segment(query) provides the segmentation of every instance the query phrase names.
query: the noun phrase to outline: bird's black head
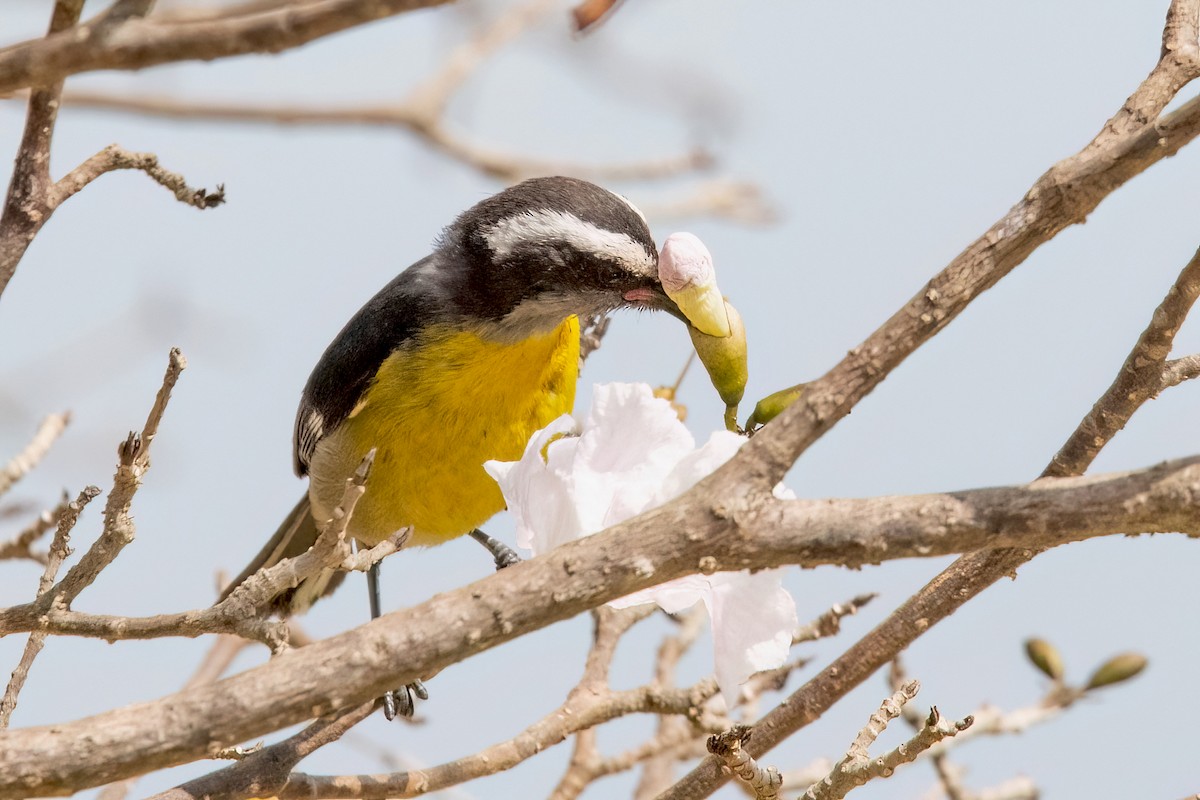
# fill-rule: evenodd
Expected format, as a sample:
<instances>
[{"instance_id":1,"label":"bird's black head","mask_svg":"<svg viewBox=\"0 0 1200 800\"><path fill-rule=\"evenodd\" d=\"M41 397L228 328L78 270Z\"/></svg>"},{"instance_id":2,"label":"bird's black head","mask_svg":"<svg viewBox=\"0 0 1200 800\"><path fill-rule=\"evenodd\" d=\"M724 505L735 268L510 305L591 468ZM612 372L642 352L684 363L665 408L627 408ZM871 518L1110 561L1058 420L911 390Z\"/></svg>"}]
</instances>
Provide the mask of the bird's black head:
<instances>
[{"instance_id":1,"label":"bird's black head","mask_svg":"<svg viewBox=\"0 0 1200 800\"><path fill-rule=\"evenodd\" d=\"M663 290L657 275L657 250L644 217L627 199L588 182L564 176L530 179L486 199L464 212L444 233L438 248L444 267L453 263L463 270L454 298L461 312L519 336L558 325L566 316L603 313L622 306L640 306L678 312Z\"/></svg>"}]
</instances>

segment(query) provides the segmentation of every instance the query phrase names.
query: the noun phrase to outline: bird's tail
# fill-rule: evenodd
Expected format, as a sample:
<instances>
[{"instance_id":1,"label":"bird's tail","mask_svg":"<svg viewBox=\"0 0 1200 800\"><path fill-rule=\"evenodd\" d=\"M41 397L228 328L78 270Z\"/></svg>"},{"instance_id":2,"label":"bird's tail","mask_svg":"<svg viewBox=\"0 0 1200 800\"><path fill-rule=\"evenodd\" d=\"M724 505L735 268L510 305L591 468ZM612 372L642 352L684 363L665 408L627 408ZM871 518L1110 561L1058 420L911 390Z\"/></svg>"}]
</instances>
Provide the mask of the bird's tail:
<instances>
[{"instance_id":1,"label":"bird's tail","mask_svg":"<svg viewBox=\"0 0 1200 800\"><path fill-rule=\"evenodd\" d=\"M319 532L311 513L309 500L306 493L283 521L275 533L263 548L237 577L223 591L218 602L225 599L241 584L260 569L274 565L286 558L297 556L307 551L316 542ZM345 573L332 570L324 570L317 576L305 579L297 587L287 590L274 599L270 608L283 616L288 616L303 612L316 601L331 593L340 585Z\"/></svg>"}]
</instances>

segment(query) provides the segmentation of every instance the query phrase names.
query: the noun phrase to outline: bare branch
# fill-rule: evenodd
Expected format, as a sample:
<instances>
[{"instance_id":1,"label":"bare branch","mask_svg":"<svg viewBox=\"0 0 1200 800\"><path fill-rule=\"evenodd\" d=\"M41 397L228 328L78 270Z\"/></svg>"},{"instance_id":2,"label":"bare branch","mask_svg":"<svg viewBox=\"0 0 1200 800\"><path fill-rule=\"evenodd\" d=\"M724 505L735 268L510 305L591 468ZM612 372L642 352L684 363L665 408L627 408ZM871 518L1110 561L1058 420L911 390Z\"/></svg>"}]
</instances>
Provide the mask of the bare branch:
<instances>
[{"instance_id":1,"label":"bare branch","mask_svg":"<svg viewBox=\"0 0 1200 800\"><path fill-rule=\"evenodd\" d=\"M526 4L513 7L452 52L440 70L413 90L408 99L400 104L370 105L340 109L317 106L291 106L269 107L183 101L167 98L122 97L91 93L71 93L66 100L73 106L125 111L165 117L295 125L306 124L376 126L403 129L424 139L426 143L452 157L489 175L512 181L533 175L566 174L604 179L642 179L661 178L709 166L713 158L702 149L679 156L626 164L592 165L505 153L470 142L452 132L444 122L444 111L452 95L485 59L540 19L555 5L551 0L532 0Z\"/></svg>"},{"instance_id":2,"label":"bare branch","mask_svg":"<svg viewBox=\"0 0 1200 800\"><path fill-rule=\"evenodd\" d=\"M750 226L765 226L775 224L779 218L778 212L756 184L738 181L719 180L701 184L682 196L672 200L643 204L642 209L647 216L653 219L712 217Z\"/></svg>"},{"instance_id":3,"label":"bare branch","mask_svg":"<svg viewBox=\"0 0 1200 800\"><path fill-rule=\"evenodd\" d=\"M1200 293L1200 248L1186 264L1129 354L1113 382L1080 423L1074 433L1054 456L1042 475L1057 477L1079 474L1093 461L1103 447L1123 428L1135 411L1164 388L1164 364L1171 350L1175 337Z\"/></svg>"},{"instance_id":4,"label":"bare branch","mask_svg":"<svg viewBox=\"0 0 1200 800\"><path fill-rule=\"evenodd\" d=\"M600 758L594 766L595 777L602 777L630 770L637 765L658 757L668 760L678 760L682 757L690 759L692 748L704 734L688 721L678 716L659 716L660 721L670 720L677 724L661 729L650 739L637 746L616 755ZM687 751L685 756L680 750Z\"/></svg>"},{"instance_id":5,"label":"bare branch","mask_svg":"<svg viewBox=\"0 0 1200 800\"><path fill-rule=\"evenodd\" d=\"M53 103L48 106L38 99L52 90L38 90L31 94L27 125L37 128L32 135L28 130L17 155L16 164L0 223L0 295L4 291L29 245L60 205L102 174L121 169L136 169L144 172L157 182L172 191L180 201L201 209L212 208L224 202L224 189L220 184L215 192L189 187L182 176L161 168L155 155L129 152L114 144L97 153L56 183L51 181L49 173L50 140L60 101L61 85L53 88Z\"/></svg>"},{"instance_id":6,"label":"bare branch","mask_svg":"<svg viewBox=\"0 0 1200 800\"><path fill-rule=\"evenodd\" d=\"M839 800L855 788L875 779L890 777L898 766L915 760L937 743L969 728L973 721L970 716L955 724L943 719L936 708L932 708L924 723L912 738L882 756L872 759L867 751L892 720L901 715L907 703L915 697L919 690L918 682L912 681L907 683L886 700L860 732L844 757L824 779L814 785L803 795L802 800Z\"/></svg>"},{"instance_id":7,"label":"bare branch","mask_svg":"<svg viewBox=\"0 0 1200 800\"><path fill-rule=\"evenodd\" d=\"M160 167L156 154L129 152L113 143L85 161L57 182L51 191L51 204L57 206L103 174L114 171L131 169L144 172L155 181L172 192L177 200L200 209L213 208L225 202L224 187L219 184L215 192L188 186L183 176Z\"/></svg>"},{"instance_id":8,"label":"bare branch","mask_svg":"<svg viewBox=\"0 0 1200 800\"><path fill-rule=\"evenodd\" d=\"M591 32L602 22L611 16L620 5L623 0L583 0L572 9L572 15L577 31L581 33Z\"/></svg>"},{"instance_id":9,"label":"bare branch","mask_svg":"<svg viewBox=\"0 0 1200 800\"><path fill-rule=\"evenodd\" d=\"M256 12L252 5L234 13L195 23L157 21L152 17L130 20L104 30L104 35L97 35L97 24L89 23L80 30L56 33L45 38L23 42L0 50L0 93L61 80L68 75L97 70L136 70L161 64L193 60L211 60L250 53L277 53L346 29L410 11L446 4L450 0L301 0Z\"/></svg>"},{"instance_id":10,"label":"bare branch","mask_svg":"<svg viewBox=\"0 0 1200 800\"><path fill-rule=\"evenodd\" d=\"M760 767L751 756L742 749L752 730L749 726L736 726L728 732L710 737L707 742L707 750L721 760L725 766L751 789L756 800L778 800L783 781L779 771L774 767Z\"/></svg>"},{"instance_id":11,"label":"bare branch","mask_svg":"<svg viewBox=\"0 0 1200 800\"><path fill-rule=\"evenodd\" d=\"M761 461L770 468L761 481L773 487L800 454L842 418L913 352L944 328L977 297L1021 264L1033 251L1071 225L1082 223L1104 198L1162 158L1169 157L1200 133L1200 96L1155 123L1121 136L1100 134L1095 141L1104 142L1104 158L1086 150L1055 165L1036 182L1021 201L937 275L899 311L820 379L809 383L804 395L768 426L771 436L756 435L726 468L731 472Z\"/></svg>"},{"instance_id":12,"label":"bare branch","mask_svg":"<svg viewBox=\"0 0 1200 800\"><path fill-rule=\"evenodd\" d=\"M273 797L288 781L291 771L298 762L319 748L337 740L355 725L367 718L375 709L376 703L372 701L324 716L293 736L274 745L238 755L238 763L226 768L185 783L175 788L153 796L151 800L189 800L214 797Z\"/></svg>"},{"instance_id":13,"label":"bare branch","mask_svg":"<svg viewBox=\"0 0 1200 800\"><path fill-rule=\"evenodd\" d=\"M934 557L998 546L1042 547L1101 536L1147 532L1200 534L1200 521L1185 497L1200 490L1199 456L1135 471L1080 478L1042 480L1029 485L930 495L853 499L768 501L753 521L753 535L682 500L611 529L605 540L625 542L627 537L641 537L637 548L656 572L637 576L626 592L598 591L595 602L578 607L580 611L642 588L698 571L700 559L708 555L717 571L796 564L808 567L831 564L856 566L901 558ZM40 628L54 634L79 635L111 640L230 632L267 642L275 629L253 615L283 590L319 570L343 567L346 553L336 548L347 518L339 516L337 525L308 552L257 573L222 603L207 609L140 618L108 616L45 608L36 603L0 609L0 635ZM588 563L587 571L615 568L627 561L591 539L574 545L600 560ZM694 531L685 544L670 537L671 530ZM577 583L551 582L555 589L585 585L583 578ZM342 501L352 512L357 486Z\"/></svg>"},{"instance_id":14,"label":"bare branch","mask_svg":"<svg viewBox=\"0 0 1200 800\"><path fill-rule=\"evenodd\" d=\"M556 0L529 0L505 11L462 45L455 47L436 73L422 82L409 96L405 104L415 117L428 123L442 118L450 98L486 60L538 22L557 5Z\"/></svg>"},{"instance_id":15,"label":"bare branch","mask_svg":"<svg viewBox=\"0 0 1200 800\"><path fill-rule=\"evenodd\" d=\"M67 610L80 592L94 581L101 571L111 563L125 546L133 540L135 529L129 511L134 495L141 486L142 479L150 464L150 446L156 433L172 389L179 375L186 366L186 361L177 347L170 350L168 366L162 383L141 434L131 433L118 449L119 460L112 489L109 493L104 512L105 521L101 535L77 563L47 597L52 597L55 605ZM38 602L44 613L50 610L51 602Z\"/></svg>"},{"instance_id":16,"label":"bare branch","mask_svg":"<svg viewBox=\"0 0 1200 800\"><path fill-rule=\"evenodd\" d=\"M83 508L100 493L97 487L86 487L75 501L70 503L59 517L56 533L50 548L44 572L39 583L38 600L51 596L52 587L59 568L71 552L68 545L70 532L74 527ZM27 678L33 662L45 644L46 632L35 629L30 635L18 665L13 673L0 702L0 730L7 728L21 691Z\"/></svg>"},{"instance_id":17,"label":"bare branch","mask_svg":"<svg viewBox=\"0 0 1200 800\"><path fill-rule=\"evenodd\" d=\"M46 454L54 442L62 434L70 420L70 414L65 412L46 416L41 422L37 431L25 448L0 469L0 497L4 494L18 481L34 468Z\"/></svg>"},{"instance_id":18,"label":"bare branch","mask_svg":"<svg viewBox=\"0 0 1200 800\"><path fill-rule=\"evenodd\" d=\"M157 23L185 23L210 22L215 20L234 19L261 12L278 10L295 4L296 0L240 0L242 2L214 5L188 5L180 6L170 5L154 10L153 17Z\"/></svg>"},{"instance_id":19,"label":"bare branch","mask_svg":"<svg viewBox=\"0 0 1200 800\"><path fill-rule=\"evenodd\" d=\"M11 540L0 544L0 560L11 559L30 559L45 566L49 554L32 551L32 545L48 532L56 527L60 518L69 504L69 498L65 493L56 508L44 511Z\"/></svg>"},{"instance_id":20,"label":"bare branch","mask_svg":"<svg viewBox=\"0 0 1200 800\"><path fill-rule=\"evenodd\" d=\"M382 775L322 776L294 773L278 794L281 800L292 798L318 798L413 797L508 769L562 741L571 734L587 730L612 719L635 713L686 714L717 693L715 680L707 679L688 689L661 691L649 686L618 692L607 692L597 697L585 692L574 692L564 705L512 738L460 759L430 768Z\"/></svg>"},{"instance_id":21,"label":"bare branch","mask_svg":"<svg viewBox=\"0 0 1200 800\"><path fill-rule=\"evenodd\" d=\"M182 688L188 688L215 682L229 667L240 652L251 643L246 640L230 635L218 635L196 670ZM137 776L104 786L96 800L124 800L136 782Z\"/></svg>"},{"instance_id":22,"label":"bare branch","mask_svg":"<svg viewBox=\"0 0 1200 800\"><path fill-rule=\"evenodd\" d=\"M778 519L750 531L684 498L600 534L562 546L551 553L313 645L221 682L157 701L119 709L78 722L0 736L0 797L68 791L117 779L135 772L182 762L336 708L367 701L386 690L547 625L638 590L699 571L701 561L718 570L775 566L785 563L841 563L865 554L871 558L942 553L954 543L972 551L996 539L1010 545L1030 536L1040 546L1052 539L1074 539L1107 525L1110 532L1197 526L1192 498L1200 494L1200 457L1119 476L1047 480L1022 489L983 490L921 502L906 497L898 500L913 525L927 525L928 540L902 540L906 532L864 515L872 501L811 502L797 521L817 543L774 533ZM603 715L633 708L661 711L695 706L691 696L648 691L617 694L623 705L604 707ZM105 765L82 764L64 755L81 736L105 750ZM486 756L496 762L513 758L538 741L525 735ZM828 532L830 518L823 509L841 509L846 540ZM858 544L864 532L897 545L876 549ZM986 515L987 499L1005 498L1006 512ZM576 714L570 725L588 722L591 711ZM981 521L999 526L999 533L975 527ZM897 518L892 508L881 502L886 521ZM422 647L396 646L396 642L421 642ZM1026 506L1009 502L1023 496Z\"/></svg>"},{"instance_id":23,"label":"bare branch","mask_svg":"<svg viewBox=\"0 0 1200 800\"><path fill-rule=\"evenodd\" d=\"M429 106L438 112L448 97L436 104L422 96L419 102L368 105L340 108L316 105L254 106L215 102L183 101L166 97L129 97L87 92L69 92L63 101L73 107L119 111L166 118L212 120L239 123L308 126L318 125L385 128L402 130L419 137L428 144L452 158L491 176L510 181L536 175L567 174L599 180L636 180L659 179L706 168L714 162L711 153L701 150L643 161L605 165L522 155L475 143L452 131L439 116L430 115ZM711 190L691 202L700 204L699 211L716 215L757 216L750 191L739 185L738 191ZM678 207L672 214L688 213L690 207Z\"/></svg>"},{"instance_id":24,"label":"bare branch","mask_svg":"<svg viewBox=\"0 0 1200 800\"><path fill-rule=\"evenodd\" d=\"M1169 361L1163 365L1162 380L1158 393L1186 381L1200 377L1200 354L1194 354Z\"/></svg>"},{"instance_id":25,"label":"bare branch","mask_svg":"<svg viewBox=\"0 0 1200 800\"><path fill-rule=\"evenodd\" d=\"M676 684L676 674L680 660L691 648L704 628L707 615L702 607L697 606L679 618L679 628L676 634L664 638L656 654L654 678L655 685L665 688L673 688ZM665 745L658 754L648 755L634 793L635 800L646 800L655 796L673 781L679 747ZM663 743L681 740L695 744L700 736L695 727L685 720L671 716L659 716L654 737L646 744Z\"/></svg>"},{"instance_id":26,"label":"bare branch","mask_svg":"<svg viewBox=\"0 0 1200 800\"><path fill-rule=\"evenodd\" d=\"M1160 78L1172 70L1157 68L1084 150L1052 167L1009 212L929 282L912 300L829 372L807 386L805 393L767 427L769 436L757 435L709 481L736 480L739 473L752 477L742 487L742 496L767 493L801 454L844 416L910 354L942 329L977 297L1022 263L1036 249L1070 225L1082 222L1106 196L1154 162L1173 153L1200 132L1200 98L1194 98L1169 115L1157 117L1174 95L1163 97ZM1016 547L972 553L959 558L872 631L760 721L761 734L748 744L756 757L815 719L936 623L1040 552L1037 548ZM707 759L663 796L661 800L694 800L707 796L725 780L715 760ZM1198 0L1172 0L1170 20L1181 20L1180 10L1200 7ZM1081 474L1089 463L1070 464L1072 474ZM1184 28L1175 27L1163 39L1170 42ZM739 509L722 509L737 517Z\"/></svg>"},{"instance_id":27,"label":"bare branch","mask_svg":"<svg viewBox=\"0 0 1200 800\"><path fill-rule=\"evenodd\" d=\"M167 636L194 637L211 633L231 634L263 643L276 652L288 647L289 625L262 618L258 613L282 592L299 584L301 580L327 569L365 569L380 558L396 550L409 534L403 531L373 547L352 556L345 540L347 527L356 504L363 493L366 476L373 458L373 450L347 484L341 501L313 547L301 555L284 560L247 578L229 597L213 606L193 611L136 618L84 613L36 602L0 610L0 631L40 630L50 633L84 636L109 640L157 638Z\"/></svg>"},{"instance_id":28,"label":"bare branch","mask_svg":"<svg viewBox=\"0 0 1200 800\"><path fill-rule=\"evenodd\" d=\"M49 167L50 148L58 113L62 83L60 79L34 80L25 85L35 87L29 97L24 131L17 153L13 172L0 216L0 295L2 295L27 247L54 210L47 199L51 184ZM70 36L65 31L73 27L79 19L84 0L55 0L47 36ZM4 59L5 50L0 50L0 61ZM0 76L5 71L0 65Z\"/></svg>"},{"instance_id":29,"label":"bare branch","mask_svg":"<svg viewBox=\"0 0 1200 800\"><path fill-rule=\"evenodd\" d=\"M857 614L859 610L878 597L876 592L859 595L844 603L836 604L812 622L801 627L793 636L793 644L812 641L837 635L841 629L841 622L843 618Z\"/></svg>"}]
</instances>

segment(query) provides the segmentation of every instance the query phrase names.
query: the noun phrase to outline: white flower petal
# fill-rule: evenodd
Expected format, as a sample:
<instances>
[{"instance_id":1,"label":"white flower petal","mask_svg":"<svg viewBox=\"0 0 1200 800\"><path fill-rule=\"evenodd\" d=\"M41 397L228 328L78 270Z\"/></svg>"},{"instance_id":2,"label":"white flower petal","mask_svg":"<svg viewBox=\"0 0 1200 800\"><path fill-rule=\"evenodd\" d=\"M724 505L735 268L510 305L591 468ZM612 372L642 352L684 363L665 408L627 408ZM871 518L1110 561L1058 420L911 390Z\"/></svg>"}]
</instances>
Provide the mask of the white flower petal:
<instances>
[{"instance_id":1,"label":"white flower petal","mask_svg":"<svg viewBox=\"0 0 1200 800\"><path fill-rule=\"evenodd\" d=\"M688 609L705 598L712 591L708 580L705 576L691 575L642 590L612 601L608 604L616 608L624 608L652 603L657 603L665 612L675 614Z\"/></svg>"},{"instance_id":2,"label":"white flower petal","mask_svg":"<svg viewBox=\"0 0 1200 800\"><path fill-rule=\"evenodd\" d=\"M782 585L783 570L766 570L752 574L748 572L720 573L711 577L712 589L710 611L713 629L715 668L718 684L728 707L733 708L742 684L756 672L781 666L787 658L798 619L794 601Z\"/></svg>"},{"instance_id":3,"label":"white flower petal","mask_svg":"<svg viewBox=\"0 0 1200 800\"><path fill-rule=\"evenodd\" d=\"M647 507L657 507L681 495L730 459L747 440L743 437L730 431L715 431L701 448L683 456L663 480Z\"/></svg>"},{"instance_id":4,"label":"white flower petal","mask_svg":"<svg viewBox=\"0 0 1200 800\"><path fill-rule=\"evenodd\" d=\"M654 397L650 387L644 384L610 384L596 387L591 411L585 422L570 480L579 505L580 514L589 534L637 515L648 508L656 489L677 462L695 447L694 440L666 400Z\"/></svg>"},{"instance_id":5,"label":"white flower petal","mask_svg":"<svg viewBox=\"0 0 1200 800\"><path fill-rule=\"evenodd\" d=\"M647 385L612 384L595 389L593 406L579 437L554 439L575 427L569 417L561 418L533 436L519 462L488 462L484 467L497 480L517 522L517 543L537 554L622 521L679 496L732 457L745 440L727 431L716 432L700 449L667 402L655 397ZM732 708L741 686L754 672L779 666L787 657L797 620L794 602L781 585L781 573L777 570L755 573L725 573L687 576L611 602L617 609L653 602L673 614L703 602L708 610L713 630L715 671L722 695ZM775 496L785 497L786 487L778 485Z\"/></svg>"},{"instance_id":6,"label":"white flower petal","mask_svg":"<svg viewBox=\"0 0 1200 800\"><path fill-rule=\"evenodd\" d=\"M547 552L553 547L581 536L581 526L574 499L563 482L543 459L542 451L550 444L548 453L561 459L572 450L576 439L553 441L555 437L574 431L576 422L565 414L534 435L527 445L519 462L488 461L482 466L497 481L515 519L517 544L536 553Z\"/></svg>"}]
</instances>

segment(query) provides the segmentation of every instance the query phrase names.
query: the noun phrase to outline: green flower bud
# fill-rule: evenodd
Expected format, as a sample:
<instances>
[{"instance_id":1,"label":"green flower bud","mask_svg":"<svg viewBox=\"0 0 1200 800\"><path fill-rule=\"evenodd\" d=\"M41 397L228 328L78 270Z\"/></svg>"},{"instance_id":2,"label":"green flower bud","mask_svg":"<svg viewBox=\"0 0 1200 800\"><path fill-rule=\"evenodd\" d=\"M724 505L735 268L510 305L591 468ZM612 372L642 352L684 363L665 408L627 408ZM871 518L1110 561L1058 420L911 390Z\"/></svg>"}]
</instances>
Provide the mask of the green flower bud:
<instances>
[{"instance_id":1,"label":"green flower bud","mask_svg":"<svg viewBox=\"0 0 1200 800\"><path fill-rule=\"evenodd\" d=\"M758 401L752 414L747 422L747 429L752 431L771 421L801 396L807 387L808 383L802 383L795 386L774 393Z\"/></svg>"},{"instance_id":2,"label":"green flower bud","mask_svg":"<svg viewBox=\"0 0 1200 800\"><path fill-rule=\"evenodd\" d=\"M714 386L727 407L726 416L727 426L736 429L736 411L743 396L748 377L746 336L742 319L734 307L726 301L725 306L731 334L725 337L711 336L690 325L688 329L695 349L707 371Z\"/></svg>"},{"instance_id":3,"label":"green flower bud","mask_svg":"<svg viewBox=\"0 0 1200 800\"><path fill-rule=\"evenodd\" d=\"M1063 661L1057 648L1044 639L1034 638L1026 641L1025 646L1027 656L1037 669L1050 678L1056 681L1060 681L1064 673Z\"/></svg>"},{"instance_id":4,"label":"green flower bud","mask_svg":"<svg viewBox=\"0 0 1200 800\"><path fill-rule=\"evenodd\" d=\"M1093 674L1084 689L1090 690L1116 684L1131 679L1145 669L1149 661L1141 654L1132 652L1126 652L1113 657L1101 665Z\"/></svg>"}]
</instances>

